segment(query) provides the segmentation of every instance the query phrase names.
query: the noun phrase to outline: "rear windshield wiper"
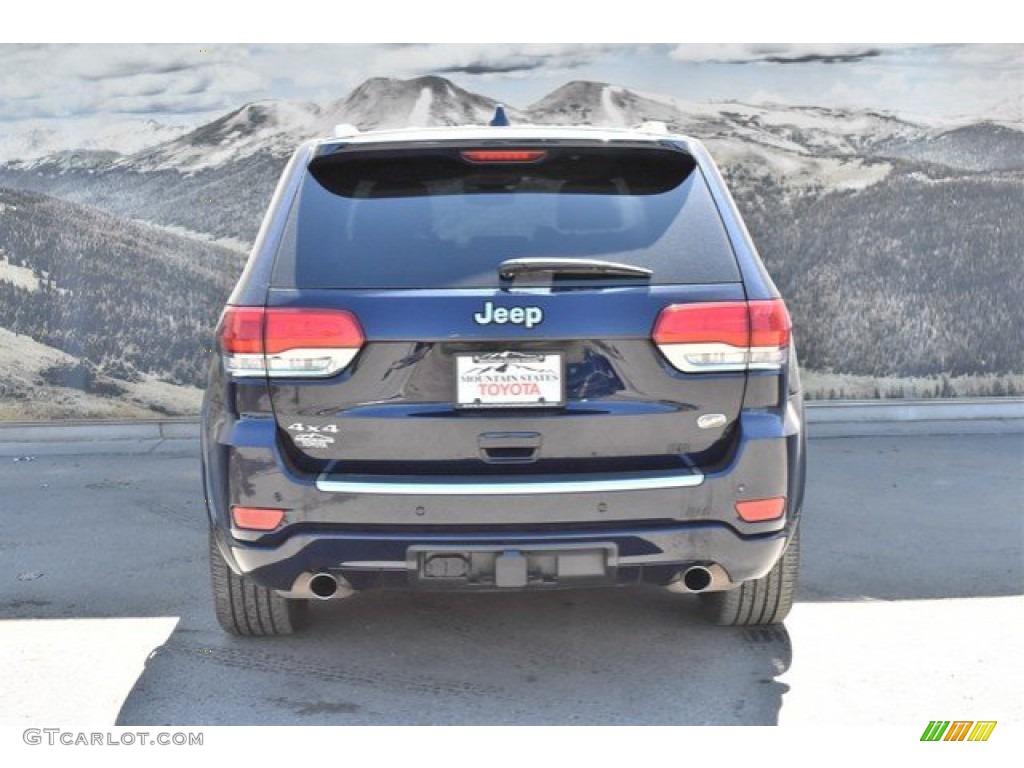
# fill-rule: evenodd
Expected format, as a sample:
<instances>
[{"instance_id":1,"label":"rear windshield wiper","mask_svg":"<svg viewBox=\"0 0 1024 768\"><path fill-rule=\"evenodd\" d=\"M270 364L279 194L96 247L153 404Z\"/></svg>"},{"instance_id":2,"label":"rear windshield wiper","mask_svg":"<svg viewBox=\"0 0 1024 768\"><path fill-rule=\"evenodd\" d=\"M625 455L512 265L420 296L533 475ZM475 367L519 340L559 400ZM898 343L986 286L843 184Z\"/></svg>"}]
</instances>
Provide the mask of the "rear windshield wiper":
<instances>
[{"instance_id":1,"label":"rear windshield wiper","mask_svg":"<svg viewBox=\"0 0 1024 768\"><path fill-rule=\"evenodd\" d=\"M511 280L520 275L543 273L548 273L553 276L626 277L649 279L653 274L652 270L640 266L586 258L560 258L533 257L529 258L513 258L501 262L498 267L499 276L503 280Z\"/></svg>"}]
</instances>

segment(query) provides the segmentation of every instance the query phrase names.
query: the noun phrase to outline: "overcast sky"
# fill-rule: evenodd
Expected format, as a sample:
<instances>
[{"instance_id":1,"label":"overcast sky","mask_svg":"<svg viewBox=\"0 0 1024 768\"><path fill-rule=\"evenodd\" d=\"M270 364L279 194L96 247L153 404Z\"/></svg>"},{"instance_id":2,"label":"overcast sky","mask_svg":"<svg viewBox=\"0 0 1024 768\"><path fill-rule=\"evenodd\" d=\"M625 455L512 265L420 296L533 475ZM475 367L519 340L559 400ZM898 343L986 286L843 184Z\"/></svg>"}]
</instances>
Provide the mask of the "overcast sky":
<instances>
[{"instance_id":1,"label":"overcast sky","mask_svg":"<svg viewBox=\"0 0 1024 768\"><path fill-rule=\"evenodd\" d=\"M984 116L1008 109L1020 118L1024 68L1024 45L687 44L529 45L490 44L392 45L201 44L188 45L80 44L0 45L0 132L18 131L26 125L87 118L110 120L148 118L175 124L200 122L249 101L271 98L330 100L340 98L369 76L411 77L431 73L445 75L465 88L524 107L570 79L599 80L694 101L733 100L884 109L912 116Z\"/></svg>"}]
</instances>

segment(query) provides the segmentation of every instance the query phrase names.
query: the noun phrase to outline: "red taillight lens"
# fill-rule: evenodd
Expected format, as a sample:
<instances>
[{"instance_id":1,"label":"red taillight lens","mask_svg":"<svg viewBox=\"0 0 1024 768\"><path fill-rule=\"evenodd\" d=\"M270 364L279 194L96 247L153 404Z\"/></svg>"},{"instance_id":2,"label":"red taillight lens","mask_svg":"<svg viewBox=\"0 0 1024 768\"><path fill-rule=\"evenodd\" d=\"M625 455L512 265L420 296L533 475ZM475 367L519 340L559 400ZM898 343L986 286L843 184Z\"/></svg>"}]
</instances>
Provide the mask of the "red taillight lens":
<instances>
[{"instance_id":1,"label":"red taillight lens","mask_svg":"<svg viewBox=\"0 0 1024 768\"><path fill-rule=\"evenodd\" d=\"M263 335L264 312L263 308L237 307L229 307L225 311L221 324L220 333L221 349L228 354L263 353L262 341Z\"/></svg>"},{"instance_id":2,"label":"red taillight lens","mask_svg":"<svg viewBox=\"0 0 1024 768\"><path fill-rule=\"evenodd\" d=\"M268 531L274 530L283 522L286 511L282 509L233 506L231 509L234 525L238 528L251 530Z\"/></svg>"},{"instance_id":3,"label":"red taillight lens","mask_svg":"<svg viewBox=\"0 0 1024 768\"><path fill-rule=\"evenodd\" d=\"M267 309L266 313L265 352L269 355L294 349L360 348L365 340L360 327L353 314L346 311L294 309Z\"/></svg>"},{"instance_id":4,"label":"red taillight lens","mask_svg":"<svg viewBox=\"0 0 1024 768\"><path fill-rule=\"evenodd\" d=\"M784 514L786 501L785 497L773 497L774 498L738 501L735 506L737 512L741 519L747 522L758 522L778 519Z\"/></svg>"},{"instance_id":5,"label":"red taillight lens","mask_svg":"<svg viewBox=\"0 0 1024 768\"><path fill-rule=\"evenodd\" d=\"M341 310L279 308L228 307L220 325L220 338L226 370L237 376L310 377L333 375L347 367L366 340L357 319L351 312Z\"/></svg>"},{"instance_id":6,"label":"red taillight lens","mask_svg":"<svg viewBox=\"0 0 1024 768\"><path fill-rule=\"evenodd\" d=\"M543 150L468 150L460 153L463 159L476 163L524 163L537 162L546 158L547 152Z\"/></svg>"},{"instance_id":7,"label":"red taillight lens","mask_svg":"<svg viewBox=\"0 0 1024 768\"><path fill-rule=\"evenodd\" d=\"M775 300L753 301L748 303L750 313L751 331L750 347L783 347L788 346L790 340L791 326L791 320L784 302L780 298Z\"/></svg>"},{"instance_id":8,"label":"red taillight lens","mask_svg":"<svg viewBox=\"0 0 1024 768\"><path fill-rule=\"evenodd\" d=\"M724 303L704 303L670 306L664 309L659 316L653 332L653 339L658 344L703 343L718 342L736 347L747 347L749 340L749 317L746 302L728 302Z\"/></svg>"},{"instance_id":9,"label":"red taillight lens","mask_svg":"<svg viewBox=\"0 0 1024 768\"><path fill-rule=\"evenodd\" d=\"M651 337L675 368L686 372L737 371L752 369L779 369L786 360L790 331L790 320L782 299L746 302L713 302L668 306L659 314Z\"/></svg>"}]
</instances>

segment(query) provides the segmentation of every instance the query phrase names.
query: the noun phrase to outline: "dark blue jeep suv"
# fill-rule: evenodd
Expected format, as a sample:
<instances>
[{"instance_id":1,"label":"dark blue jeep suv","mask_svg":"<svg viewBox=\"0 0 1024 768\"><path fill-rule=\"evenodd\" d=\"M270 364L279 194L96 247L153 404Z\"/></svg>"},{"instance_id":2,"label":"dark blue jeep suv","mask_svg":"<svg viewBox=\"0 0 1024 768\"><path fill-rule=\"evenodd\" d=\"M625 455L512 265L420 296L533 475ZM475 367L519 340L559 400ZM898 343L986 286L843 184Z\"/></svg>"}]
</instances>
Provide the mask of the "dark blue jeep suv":
<instances>
[{"instance_id":1,"label":"dark blue jeep suv","mask_svg":"<svg viewBox=\"0 0 1024 768\"><path fill-rule=\"evenodd\" d=\"M203 471L209 515L212 582L216 616L227 631L245 635L282 634L299 627L308 599L341 597L372 587L460 590L530 590L650 582L699 597L715 623L747 626L782 622L792 605L797 575L805 460L803 405L788 314L710 157L698 141L661 130L495 126L353 133L301 146L284 171L248 263L221 317L203 410Z\"/></svg>"}]
</instances>

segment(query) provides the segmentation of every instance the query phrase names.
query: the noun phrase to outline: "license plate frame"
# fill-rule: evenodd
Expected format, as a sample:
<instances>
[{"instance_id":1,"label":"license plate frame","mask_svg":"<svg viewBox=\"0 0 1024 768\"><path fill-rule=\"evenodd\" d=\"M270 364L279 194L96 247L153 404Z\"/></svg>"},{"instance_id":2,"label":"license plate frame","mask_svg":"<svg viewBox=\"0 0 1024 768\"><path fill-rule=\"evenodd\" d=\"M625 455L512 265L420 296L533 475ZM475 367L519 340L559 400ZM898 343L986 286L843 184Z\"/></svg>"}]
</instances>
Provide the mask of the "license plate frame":
<instances>
[{"instance_id":1,"label":"license plate frame","mask_svg":"<svg viewBox=\"0 0 1024 768\"><path fill-rule=\"evenodd\" d=\"M565 354L560 350L540 352L525 352L510 350L495 350L454 354L455 407L461 409L516 408L552 408L565 406Z\"/></svg>"}]
</instances>

